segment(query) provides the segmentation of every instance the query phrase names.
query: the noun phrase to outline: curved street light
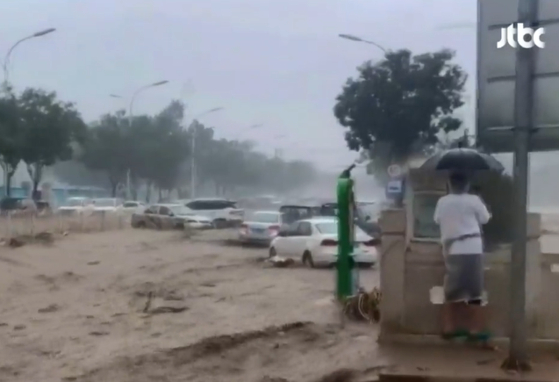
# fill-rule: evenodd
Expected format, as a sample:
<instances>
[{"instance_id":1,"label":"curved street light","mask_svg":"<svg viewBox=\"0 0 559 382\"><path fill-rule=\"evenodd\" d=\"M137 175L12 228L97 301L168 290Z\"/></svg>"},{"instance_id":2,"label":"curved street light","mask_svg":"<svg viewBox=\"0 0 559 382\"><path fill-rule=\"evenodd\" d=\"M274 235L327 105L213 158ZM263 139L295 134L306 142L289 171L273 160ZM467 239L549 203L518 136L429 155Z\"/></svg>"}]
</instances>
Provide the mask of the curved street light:
<instances>
[{"instance_id":1,"label":"curved street light","mask_svg":"<svg viewBox=\"0 0 559 382\"><path fill-rule=\"evenodd\" d=\"M130 125L132 125L133 115L133 107L136 97L143 91L147 89L163 85L169 83L169 81L165 80L161 81L159 81L154 83L143 86L137 89L132 95L129 106L129 115ZM110 96L114 97L119 98L119 96L113 94Z\"/></svg>"},{"instance_id":2,"label":"curved street light","mask_svg":"<svg viewBox=\"0 0 559 382\"><path fill-rule=\"evenodd\" d=\"M258 124L254 124L247 127L239 131L235 139L235 140L239 140L242 134L248 131L255 130L253 129L258 129L264 126L263 122Z\"/></svg>"},{"instance_id":3,"label":"curved street light","mask_svg":"<svg viewBox=\"0 0 559 382\"><path fill-rule=\"evenodd\" d=\"M49 28L44 30L36 32L17 41L11 46L4 57L3 64L2 63L3 71L3 90L8 93L9 90L9 67L10 57L15 48L23 42L33 38L40 37L53 32L57 29L54 28ZM7 172L4 172L4 180L3 178L4 185L7 185L7 176L8 178ZM4 190L5 194L7 194L7 190Z\"/></svg>"},{"instance_id":4,"label":"curved street light","mask_svg":"<svg viewBox=\"0 0 559 382\"><path fill-rule=\"evenodd\" d=\"M366 40L356 36L347 34L339 34L338 37L349 40L357 42L360 42L375 46L377 48L383 51L385 54L388 53L388 50L382 46L373 41L369 40Z\"/></svg>"},{"instance_id":5,"label":"curved street light","mask_svg":"<svg viewBox=\"0 0 559 382\"><path fill-rule=\"evenodd\" d=\"M197 115L193 117L193 121L207 114L208 114L220 111L224 109L224 107L216 107L211 109L210 109L198 114Z\"/></svg>"},{"instance_id":6,"label":"curved street light","mask_svg":"<svg viewBox=\"0 0 559 382\"><path fill-rule=\"evenodd\" d=\"M54 28L49 28L44 30L34 33L19 40L12 45L6 54L3 61L3 65L4 85L6 89L8 87L9 79L9 63L10 57L15 48L23 42L29 40L33 38L40 37L51 33L57 30Z\"/></svg>"}]
</instances>

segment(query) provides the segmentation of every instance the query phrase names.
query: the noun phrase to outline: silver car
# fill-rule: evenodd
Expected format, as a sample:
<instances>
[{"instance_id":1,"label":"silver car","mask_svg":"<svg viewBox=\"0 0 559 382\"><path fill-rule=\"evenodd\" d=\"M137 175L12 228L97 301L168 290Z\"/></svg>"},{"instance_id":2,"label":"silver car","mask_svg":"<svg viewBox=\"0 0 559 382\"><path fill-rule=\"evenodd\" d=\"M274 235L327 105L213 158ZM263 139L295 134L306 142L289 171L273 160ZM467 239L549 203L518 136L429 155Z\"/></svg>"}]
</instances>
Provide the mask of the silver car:
<instances>
[{"instance_id":1,"label":"silver car","mask_svg":"<svg viewBox=\"0 0 559 382\"><path fill-rule=\"evenodd\" d=\"M277 211L258 211L253 213L249 220L243 222L239 231L238 239L244 243L268 245L278 234L283 222L283 214Z\"/></svg>"}]
</instances>

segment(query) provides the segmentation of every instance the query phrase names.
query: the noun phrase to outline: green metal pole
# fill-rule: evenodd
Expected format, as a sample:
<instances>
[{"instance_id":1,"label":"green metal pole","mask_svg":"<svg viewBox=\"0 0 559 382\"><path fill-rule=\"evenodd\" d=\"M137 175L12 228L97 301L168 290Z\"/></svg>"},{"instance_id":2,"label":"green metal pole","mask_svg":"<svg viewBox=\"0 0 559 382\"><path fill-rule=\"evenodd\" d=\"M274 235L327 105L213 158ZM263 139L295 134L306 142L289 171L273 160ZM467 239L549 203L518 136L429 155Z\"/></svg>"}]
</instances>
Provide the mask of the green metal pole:
<instances>
[{"instance_id":1,"label":"green metal pole","mask_svg":"<svg viewBox=\"0 0 559 382\"><path fill-rule=\"evenodd\" d=\"M353 180L349 177L349 173L341 175L337 182L338 221L338 248L337 271L337 298L342 299L353 294L352 266L351 259L351 254L353 250Z\"/></svg>"}]
</instances>

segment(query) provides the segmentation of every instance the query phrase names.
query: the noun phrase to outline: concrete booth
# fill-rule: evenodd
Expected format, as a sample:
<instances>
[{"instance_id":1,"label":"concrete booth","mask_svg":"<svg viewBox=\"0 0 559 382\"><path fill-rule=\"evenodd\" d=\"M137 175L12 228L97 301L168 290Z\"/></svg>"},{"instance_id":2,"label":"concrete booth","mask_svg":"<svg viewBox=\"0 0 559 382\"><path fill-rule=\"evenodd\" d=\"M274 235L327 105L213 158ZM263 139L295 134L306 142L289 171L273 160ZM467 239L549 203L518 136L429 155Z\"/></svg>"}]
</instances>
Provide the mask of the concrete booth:
<instances>
[{"instance_id":1,"label":"concrete booth","mask_svg":"<svg viewBox=\"0 0 559 382\"><path fill-rule=\"evenodd\" d=\"M439 198L448 192L446 174L420 169L421 161L410 164L406 172L406 189L403 207L384 211L380 219L382 234L382 245L380 267L381 289L382 293L380 333L379 342L384 343L438 342L441 331L440 308L443 301L443 289L444 265L438 225L433 220L434 209ZM530 341L547 340L559 340L559 301L556 297L559 292L559 255L540 253L540 243L541 219L539 214L530 213L528 219L527 270L527 318ZM486 264L485 268L486 306L489 322L489 328L495 337L509 337L509 291L510 245L505 244L485 254ZM554 259L558 264L553 266Z\"/></svg>"}]
</instances>

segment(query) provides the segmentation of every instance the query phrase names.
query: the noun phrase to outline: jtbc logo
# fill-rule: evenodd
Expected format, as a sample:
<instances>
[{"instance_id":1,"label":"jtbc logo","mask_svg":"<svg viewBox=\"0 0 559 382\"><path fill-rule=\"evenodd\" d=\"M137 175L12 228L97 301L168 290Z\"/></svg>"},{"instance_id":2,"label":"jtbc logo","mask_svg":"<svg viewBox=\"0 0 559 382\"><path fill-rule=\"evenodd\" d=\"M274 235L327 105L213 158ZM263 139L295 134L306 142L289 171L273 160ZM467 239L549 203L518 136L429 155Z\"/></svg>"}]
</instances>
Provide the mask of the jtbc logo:
<instances>
[{"instance_id":1,"label":"jtbc logo","mask_svg":"<svg viewBox=\"0 0 559 382\"><path fill-rule=\"evenodd\" d=\"M545 33L544 28L533 29L529 27L524 27L525 24L519 23L515 25L511 24L506 28L501 28L501 38L499 42L497 42L497 48L500 49L507 45L513 48L517 48L517 44L523 48L532 48L535 46L539 48L545 48L545 43L542 39L542 35ZM525 36L530 36L529 41L525 41Z\"/></svg>"}]
</instances>

